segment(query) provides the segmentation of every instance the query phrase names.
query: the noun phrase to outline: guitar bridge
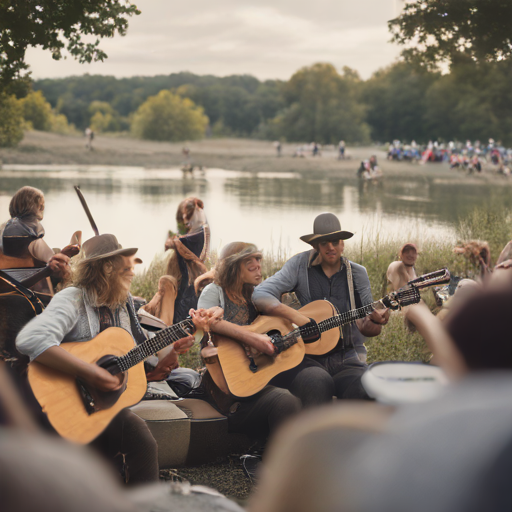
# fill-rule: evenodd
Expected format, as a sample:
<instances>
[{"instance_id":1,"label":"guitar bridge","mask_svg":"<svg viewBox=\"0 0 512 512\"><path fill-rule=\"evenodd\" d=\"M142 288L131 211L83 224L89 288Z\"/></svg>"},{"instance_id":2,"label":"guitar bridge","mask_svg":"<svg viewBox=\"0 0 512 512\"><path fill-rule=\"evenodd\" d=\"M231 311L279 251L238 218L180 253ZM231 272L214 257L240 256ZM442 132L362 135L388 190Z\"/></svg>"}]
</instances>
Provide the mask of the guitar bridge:
<instances>
[{"instance_id":1,"label":"guitar bridge","mask_svg":"<svg viewBox=\"0 0 512 512\"><path fill-rule=\"evenodd\" d=\"M87 413L90 415L98 411L94 399L92 395L84 384L80 379L77 379L77 383L81 398Z\"/></svg>"}]
</instances>

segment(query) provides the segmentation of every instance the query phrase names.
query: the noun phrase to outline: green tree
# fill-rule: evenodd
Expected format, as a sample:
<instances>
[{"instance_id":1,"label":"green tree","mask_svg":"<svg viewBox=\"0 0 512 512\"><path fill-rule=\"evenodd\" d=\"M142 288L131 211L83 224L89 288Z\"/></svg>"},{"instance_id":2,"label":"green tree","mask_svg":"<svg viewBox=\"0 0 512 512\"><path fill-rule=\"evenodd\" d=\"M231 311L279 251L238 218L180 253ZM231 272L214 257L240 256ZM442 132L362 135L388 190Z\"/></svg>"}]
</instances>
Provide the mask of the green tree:
<instances>
[{"instance_id":1,"label":"green tree","mask_svg":"<svg viewBox=\"0 0 512 512\"><path fill-rule=\"evenodd\" d=\"M345 67L341 76L331 64L319 63L309 67L305 67L295 73L283 87L284 100L286 107L276 118L274 122L277 126L279 133L288 140L299 141L314 141L324 143L336 143L341 139L351 142L369 142L369 128L364 121L365 108L358 100L357 91L361 84L361 80L355 71Z\"/></svg>"},{"instance_id":2,"label":"green tree","mask_svg":"<svg viewBox=\"0 0 512 512\"><path fill-rule=\"evenodd\" d=\"M115 132L120 130L120 126L119 115L109 103L100 101L93 101L90 105L88 110L91 115L89 127L94 131L99 133L104 132Z\"/></svg>"},{"instance_id":3,"label":"green tree","mask_svg":"<svg viewBox=\"0 0 512 512\"><path fill-rule=\"evenodd\" d=\"M0 147L12 147L17 145L23 138L23 121L22 108L19 102L14 95L8 95L4 93L0 93Z\"/></svg>"},{"instance_id":4,"label":"green tree","mask_svg":"<svg viewBox=\"0 0 512 512\"><path fill-rule=\"evenodd\" d=\"M203 136L209 121L201 107L195 105L193 101L187 98L183 98L166 90L162 90L155 96L149 97L138 109L134 115L132 123L132 133L139 138L162 141L177 141L198 139Z\"/></svg>"},{"instance_id":5,"label":"green tree","mask_svg":"<svg viewBox=\"0 0 512 512\"><path fill-rule=\"evenodd\" d=\"M440 136L435 131L435 123L425 124L425 114L432 106L426 97L428 89L439 77L439 73L434 73L406 63L400 62L378 71L361 86L361 99L367 107L366 121L370 124L372 140L384 142L395 139L423 141ZM446 117L446 111L442 117Z\"/></svg>"},{"instance_id":6,"label":"green tree","mask_svg":"<svg viewBox=\"0 0 512 512\"><path fill-rule=\"evenodd\" d=\"M389 28L393 36L392 41L402 45L410 45L401 52L406 58L419 61L430 66L435 66L442 61L452 61L460 55L469 56L472 60L481 62L502 60L512 56L512 34L511 30L512 12L512 2L508 0L417 0L405 5L402 14L388 23Z\"/></svg>"},{"instance_id":7,"label":"green tree","mask_svg":"<svg viewBox=\"0 0 512 512\"><path fill-rule=\"evenodd\" d=\"M62 51L65 47L71 55L81 63L103 60L108 56L99 47L100 40L105 37L113 37L116 32L124 36L128 26L128 17L140 14L136 6L127 0L61 0L57 3L53 0L1 0L0 5L0 89L4 88L14 80L22 78L28 67L25 61L26 50L29 46L42 48L51 52L54 59L58 60L62 58ZM81 38L84 34L96 37L94 42L86 43Z\"/></svg>"},{"instance_id":8,"label":"green tree","mask_svg":"<svg viewBox=\"0 0 512 512\"><path fill-rule=\"evenodd\" d=\"M53 114L51 106L44 97L41 91L34 92L30 92L26 97L19 100L21 105L24 119L31 124L33 129L43 131L50 131L51 129L52 118Z\"/></svg>"}]
</instances>

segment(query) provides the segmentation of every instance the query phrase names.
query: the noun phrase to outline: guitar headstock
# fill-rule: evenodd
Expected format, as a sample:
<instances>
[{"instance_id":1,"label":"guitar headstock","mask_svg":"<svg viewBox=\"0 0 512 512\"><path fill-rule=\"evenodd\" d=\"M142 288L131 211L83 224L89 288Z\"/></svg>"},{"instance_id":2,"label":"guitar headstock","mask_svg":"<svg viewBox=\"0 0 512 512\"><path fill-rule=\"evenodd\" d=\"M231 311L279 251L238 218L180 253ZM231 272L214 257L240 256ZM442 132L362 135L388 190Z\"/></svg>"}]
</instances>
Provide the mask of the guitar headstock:
<instances>
[{"instance_id":1,"label":"guitar headstock","mask_svg":"<svg viewBox=\"0 0 512 512\"><path fill-rule=\"evenodd\" d=\"M420 276L408 282L408 285L421 289L436 285L444 284L449 283L451 278L450 273L446 267L442 269L426 274Z\"/></svg>"},{"instance_id":2,"label":"guitar headstock","mask_svg":"<svg viewBox=\"0 0 512 512\"><path fill-rule=\"evenodd\" d=\"M410 287L405 287L391 293L384 297L381 301L386 307L393 310L397 310L409 305L420 303L419 302L421 298L419 291L414 285Z\"/></svg>"}]
</instances>

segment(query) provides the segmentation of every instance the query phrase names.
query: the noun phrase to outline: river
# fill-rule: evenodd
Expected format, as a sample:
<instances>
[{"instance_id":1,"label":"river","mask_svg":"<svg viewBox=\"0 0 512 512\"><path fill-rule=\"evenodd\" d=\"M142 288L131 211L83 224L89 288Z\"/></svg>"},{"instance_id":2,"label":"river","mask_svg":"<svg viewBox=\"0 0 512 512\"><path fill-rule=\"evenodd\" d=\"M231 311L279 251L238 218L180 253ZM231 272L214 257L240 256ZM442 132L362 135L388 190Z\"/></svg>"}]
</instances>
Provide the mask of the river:
<instances>
[{"instance_id":1,"label":"river","mask_svg":"<svg viewBox=\"0 0 512 512\"><path fill-rule=\"evenodd\" d=\"M139 247L139 253L146 267L156 254L162 252L168 229L176 229L175 213L178 203L187 196L193 195L203 199L212 234L212 248L217 249L234 240L253 242L264 250L283 251L290 255L309 247L298 238L312 232L313 217L326 210L337 214L344 230L354 231L355 235L347 244L359 246L366 237L396 238L400 241L413 240L421 244L427 237L455 241L458 218L465 215L476 205L499 202L511 207L512 199L509 188L486 183L472 184L449 179L449 169L445 178L410 175L405 178L386 178L379 183L361 183L355 178L335 178L317 174L309 178L293 173L249 173L212 169L188 178L178 169L146 169L139 167L90 166L49 166L5 165L0 174L0 222L8 219L8 204L13 193L22 186L29 185L39 188L46 194L46 209L43 223L47 233L45 239L53 247L61 247L67 244L72 233L82 229L84 240L94 235L72 185L80 185L101 233L114 233L124 247Z\"/></svg>"}]
</instances>

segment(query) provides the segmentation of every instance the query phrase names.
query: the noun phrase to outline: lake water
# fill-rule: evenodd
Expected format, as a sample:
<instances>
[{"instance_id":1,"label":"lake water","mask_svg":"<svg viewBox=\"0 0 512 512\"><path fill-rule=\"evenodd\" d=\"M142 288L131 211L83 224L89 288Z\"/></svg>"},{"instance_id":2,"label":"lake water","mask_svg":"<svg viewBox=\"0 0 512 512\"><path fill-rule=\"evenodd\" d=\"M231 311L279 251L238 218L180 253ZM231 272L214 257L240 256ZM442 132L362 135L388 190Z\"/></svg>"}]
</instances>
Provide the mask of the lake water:
<instances>
[{"instance_id":1,"label":"lake water","mask_svg":"<svg viewBox=\"0 0 512 512\"><path fill-rule=\"evenodd\" d=\"M280 247L290 255L308 248L298 237L312 232L313 217L324 211L331 211L339 216L343 228L356 234L347 244L358 246L364 238L371 236L398 236L400 240L410 239L420 243L427 238L455 239L455 228L458 218L467 214L474 205L484 205L491 201L512 206L512 198L509 187L481 183L476 185L452 182L447 168L446 178L435 177L385 178L380 184L361 183L356 179L330 178L320 175L308 178L292 173L248 173L211 169L193 178L184 178L180 169L154 170L135 167L87 166L42 166L6 165L0 173L0 223L8 218L8 204L13 193L22 186L29 185L39 188L46 194L46 209L43 223L47 234L45 238L52 247L61 247L67 244L72 233L82 229L84 240L94 235L72 185L80 185L101 233L115 233L123 247L139 247L139 255L147 266L156 254L162 252L168 229L176 229L175 213L178 203L187 196L193 195L203 199L212 234L212 248L217 249L232 241L239 240L255 243L264 250L276 250Z\"/></svg>"}]
</instances>

